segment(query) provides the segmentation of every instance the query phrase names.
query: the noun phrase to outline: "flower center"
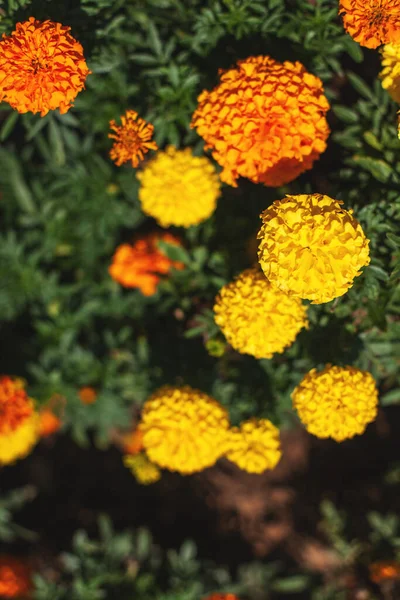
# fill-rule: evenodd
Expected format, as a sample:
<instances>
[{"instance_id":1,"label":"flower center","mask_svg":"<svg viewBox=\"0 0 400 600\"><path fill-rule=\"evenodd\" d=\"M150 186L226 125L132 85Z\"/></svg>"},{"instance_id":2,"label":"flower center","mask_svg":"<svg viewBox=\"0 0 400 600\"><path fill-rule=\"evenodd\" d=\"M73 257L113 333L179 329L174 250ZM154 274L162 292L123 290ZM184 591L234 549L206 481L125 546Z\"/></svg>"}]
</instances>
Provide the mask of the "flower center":
<instances>
[{"instance_id":1,"label":"flower center","mask_svg":"<svg viewBox=\"0 0 400 600\"><path fill-rule=\"evenodd\" d=\"M44 70L48 69L48 65L41 62L40 62L39 58L32 58L31 61L31 67L33 70L34 75L36 75L40 70Z\"/></svg>"}]
</instances>

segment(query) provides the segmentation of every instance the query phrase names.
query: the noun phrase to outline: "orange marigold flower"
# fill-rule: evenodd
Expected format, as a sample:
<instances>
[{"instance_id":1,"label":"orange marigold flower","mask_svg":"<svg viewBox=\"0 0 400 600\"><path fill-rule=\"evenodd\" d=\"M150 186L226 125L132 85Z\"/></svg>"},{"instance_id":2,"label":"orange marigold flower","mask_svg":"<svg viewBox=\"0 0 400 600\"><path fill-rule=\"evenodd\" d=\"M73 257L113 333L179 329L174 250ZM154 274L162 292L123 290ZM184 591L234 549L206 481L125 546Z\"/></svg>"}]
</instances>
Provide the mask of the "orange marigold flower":
<instances>
[{"instance_id":1,"label":"orange marigold flower","mask_svg":"<svg viewBox=\"0 0 400 600\"><path fill-rule=\"evenodd\" d=\"M182 263L170 259L158 248L157 243L161 240L173 245L180 245L180 241L172 235L167 233L153 233L138 239L133 245L127 244L123 244L118 247L113 257L113 260L109 270L111 277L125 287L134 288L139 288L144 296L150 296L155 294L160 279L160 275L166 275L172 268L179 269L185 268Z\"/></svg>"},{"instance_id":2,"label":"orange marigold flower","mask_svg":"<svg viewBox=\"0 0 400 600\"><path fill-rule=\"evenodd\" d=\"M28 397L21 380L15 378L14 380L7 376L2 376L0 379L0 435L4 435L17 429L33 412L33 405L32 400Z\"/></svg>"},{"instance_id":3,"label":"orange marigold flower","mask_svg":"<svg viewBox=\"0 0 400 600\"><path fill-rule=\"evenodd\" d=\"M379 583L388 579L400 579L400 563L395 561L378 561L369 565L370 579L375 583Z\"/></svg>"},{"instance_id":4,"label":"orange marigold flower","mask_svg":"<svg viewBox=\"0 0 400 600\"><path fill-rule=\"evenodd\" d=\"M290 182L303 172L312 168L313 163L326 148L326 140L329 134L329 128L325 116L330 104L324 95L323 84L319 78L307 72L302 63L278 62L268 56L255 56L238 62L236 68L220 72L220 84L211 91L203 91L198 100L198 107L193 115L191 126L196 128L200 136L204 138L207 148L212 149L212 155L223 168L220 178L234 187L239 176L246 177L255 182L274 187Z\"/></svg>"},{"instance_id":5,"label":"orange marigold flower","mask_svg":"<svg viewBox=\"0 0 400 600\"><path fill-rule=\"evenodd\" d=\"M383 44L400 42L400 5L399 0L340 0L339 5L339 13L343 18L344 29L351 35L353 39L361 45L370 48L376 48Z\"/></svg>"},{"instance_id":6,"label":"orange marigold flower","mask_svg":"<svg viewBox=\"0 0 400 600\"><path fill-rule=\"evenodd\" d=\"M39 433L40 437L47 437L58 431L60 428L62 423L60 418L58 418L50 409L46 408L40 412L39 417Z\"/></svg>"},{"instance_id":7,"label":"orange marigold flower","mask_svg":"<svg viewBox=\"0 0 400 600\"><path fill-rule=\"evenodd\" d=\"M228 593L213 593L202 600L239 600L238 596L234 594Z\"/></svg>"},{"instance_id":8,"label":"orange marigold flower","mask_svg":"<svg viewBox=\"0 0 400 600\"><path fill-rule=\"evenodd\" d=\"M133 431L126 434L122 436L121 441L122 448L125 454L133 455L137 454L143 450L143 433L139 428Z\"/></svg>"},{"instance_id":9,"label":"orange marigold flower","mask_svg":"<svg viewBox=\"0 0 400 600\"><path fill-rule=\"evenodd\" d=\"M27 595L30 591L32 586L31 581L31 569L26 562L14 557L6 555L0 555L0 598L20 598Z\"/></svg>"},{"instance_id":10,"label":"orange marigold flower","mask_svg":"<svg viewBox=\"0 0 400 600\"><path fill-rule=\"evenodd\" d=\"M80 399L82 403L87 404L92 404L96 401L97 397L97 393L93 387L87 386L81 387L78 393Z\"/></svg>"},{"instance_id":11,"label":"orange marigold flower","mask_svg":"<svg viewBox=\"0 0 400 600\"><path fill-rule=\"evenodd\" d=\"M30 17L28 21L18 24L10 36L3 34L3 38L0 42L0 101L6 101L20 113L33 112L45 116L49 110L59 109L62 114L68 111L77 95L83 88L87 76L91 73L84 59L82 46L69 32L71 28L49 20L42 22Z\"/></svg>"},{"instance_id":12,"label":"orange marigold flower","mask_svg":"<svg viewBox=\"0 0 400 600\"><path fill-rule=\"evenodd\" d=\"M137 167L139 162L143 160L145 154L150 150L157 150L158 147L155 141L151 141L153 134L154 126L138 116L137 112L133 110L127 110L125 115L121 116L122 125L118 126L115 120L110 120L110 128L116 133L110 133L108 137L116 140L110 152L110 156L117 166L121 166L125 162L131 161L133 167Z\"/></svg>"}]
</instances>

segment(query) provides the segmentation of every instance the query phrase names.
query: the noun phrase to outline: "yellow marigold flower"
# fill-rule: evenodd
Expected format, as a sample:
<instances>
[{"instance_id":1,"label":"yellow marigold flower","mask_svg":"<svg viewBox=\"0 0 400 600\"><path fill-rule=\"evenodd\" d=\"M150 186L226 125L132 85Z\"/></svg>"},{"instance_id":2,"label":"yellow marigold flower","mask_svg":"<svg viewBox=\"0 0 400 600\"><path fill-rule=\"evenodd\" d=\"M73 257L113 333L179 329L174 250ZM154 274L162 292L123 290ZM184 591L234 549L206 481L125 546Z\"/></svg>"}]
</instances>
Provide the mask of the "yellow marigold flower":
<instances>
[{"instance_id":1,"label":"yellow marigold flower","mask_svg":"<svg viewBox=\"0 0 400 600\"><path fill-rule=\"evenodd\" d=\"M380 78L382 81L383 88L386 89L395 102L400 103L400 43L396 44L387 44L381 49L382 61L382 70L380 74Z\"/></svg>"},{"instance_id":2,"label":"yellow marigold flower","mask_svg":"<svg viewBox=\"0 0 400 600\"><path fill-rule=\"evenodd\" d=\"M83 88L87 76L91 73L85 61L81 44L74 39L69 32L71 28L49 20L42 22L30 17L28 21L18 24L10 36L3 34L3 38L0 42L0 101L6 101L20 113L33 112L45 116L49 110L59 109L62 114L68 111L77 95Z\"/></svg>"},{"instance_id":3,"label":"yellow marigold flower","mask_svg":"<svg viewBox=\"0 0 400 600\"><path fill-rule=\"evenodd\" d=\"M382 44L391 43L396 43L400 41L400 11L399 0L339 0L339 13L343 18L344 29L350 34L352 38L363 46L370 48L376 48Z\"/></svg>"},{"instance_id":4,"label":"yellow marigold flower","mask_svg":"<svg viewBox=\"0 0 400 600\"><path fill-rule=\"evenodd\" d=\"M372 563L369 567L370 578L373 582L378 584L389 579L394 580L400 579L400 563L395 561L380 561Z\"/></svg>"},{"instance_id":5,"label":"yellow marigold flower","mask_svg":"<svg viewBox=\"0 0 400 600\"><path fill-rule=\"evenodd\" d=\"M157 150L157 145L155 141L151 141L154 130L154 126L138 116L137 112L133 110L127 110L125 115L121 116L121 126L117 125L115 120L110 120L110 128L116 133L111 133L107 136L115 141L110 152L110 157L118 167L126 162L131 161L133 167L137 167L140 161L144 160L144 155L150 150Z\"/></svg>"},{"instance_id":6,"label":"yellow marigold flower","mask_svg":"<svg viewBox=\"0 0 400 600\"><path fill-rule=\"evenodd\" d=\"M339 442L364 432L367 425L375 419L377 412L378 396L375 381L371 374L352 367L342 367L327 365L320 373L313 368L295 389L292 394L293 404L299 415L300 419L309 432L321 438L332 438Z\"/></svg>"},{"instance_id":7,"label":"yellow marigold flower","mask_svg":"<svg viewBox=\"0 0 400 600\"><path fill-rule=\"evenodd\" d=\"M0 435L0 465L3 465L12 463L18 459L23 458L30 453L32 449L37 442L39 437L39 415L34 411L30 416L23 420L21 424L15 429L6 433L2 432Z\"/></svg>"},{"instance_id":8,"label":"yellow marigold flower","mask_svg":"<svg viewBox=\"0 0 400 600\"><path fill-rule=\"evenodd\" d=\"M223 448L229 424L227 411L215 400L202 392L188 386L180 387L164 386L154 393L144 404L140 428L143 433L143 445L150 460L161 467L184 474L188 474L200 471L214 464L223 453Z\"/></svg>"},{"instance_id":9,"label":"yellow marigold flower","mask_svg":"<svg viewBox=\"0 0 400 600\"><path fill-rule=\"evenodd\" d=\"M329 128L325 116L330 104L324 95L323 84L319 78L307 72L301 63L278 62L268 56L257 56L238 61L236 68L220 72L220 83L211 91L203 91L198 100L198 107L194 113L191 125L206 142L206 148L212 149L212 155L223 168L221 180L236 187L238 176L246 177L254 182L276 187L292 181L301 173L312 168L313 163L326 148L326 140L329 134Z\"/></svg>"},{"instance_id":10,"label":"yellow marigold flower","mask_svg":"<svg viewBox=\"0 0 400 600\"><path fill-rule=\"evenodd\" d=\"M308 325L306 314L306 309L298 298L291 297L286 293L271 285L262 272L257 267L243 271L233 282L226 285L221 289L214 305L215 321L221 329L227 340L235 350L259 358L271 358L274 353L282 353L284 349L292 344L300 330Z\"/></svg>"},{"instance_id":11,"label":"yellow marigold flower","mask_svg":"<svg viewBox=\"0 0 400 600\"><path fill-rule=\"evenodd\" d=\"M155 218L162 227L177 226L189 227L207 219L215 210L217 198L220 194L220 181L213 165L207 157L194 157L190 148L182 150L170 146L163 152L159 151L137 176L141 183L139 195L143 211L148 215Z\"/></svg>"},{"instance_id":12,"label":"yellow marigold flower","mask_svg":"<svg viewBox=\"0 0 400 600\"><path fill-rule=\"evenodd\" d=\"M144 485L149 485L161 479L161 472L158 466L149 460L145 452L141 452L134 455L130 454L123 457L124 465L129 468L138 482Z\"/></svg>"},{"instance_id":13,"label":"yellow marigold flower","mask_svg":"<svg viewBox=\"0 0 400 600\"><path fill-rule=\"evenodd\" d=\"M32 583L31 579L32 573L31 569L27 562L15 557L7 555L0 555L0 597L3 599L26 597L30 592L32 587Z\"/></svg>"},{"instance_id":14,"label":"yellow marigold flower","mask_svg":"<svg viewBox=\"0 0 400 600\"><path fill-rule=\"evenodd\" d=\"M226 445L227 449L226 453L226 457L242 469L250 473L261 473L268 469L273 469L277 464L281 457L281 449L279 435L279 431L268 419L257 419L253 418L240 424L240 427L235 427L230 430Z\"/></svg>"},{"instance_id":15,"label":"yellow marigold flower","mask_svg":"<svg viewBox=\"0 0 400 600\"><path fill-rule=\"evenodd\" d=\"M258 235L260 242L258 255L260 264L269 281L284 291L296 297L310 300L315 304L325 303L344 294L353 284L353 279L361 274L360 269L369 263L369 241L365 236L360 224L354 217L352 210L347 211L341 207L342 202L320 194L287 196L284 200L275 201L261 216L263 224Z\"/></svg>"}]
</instances>

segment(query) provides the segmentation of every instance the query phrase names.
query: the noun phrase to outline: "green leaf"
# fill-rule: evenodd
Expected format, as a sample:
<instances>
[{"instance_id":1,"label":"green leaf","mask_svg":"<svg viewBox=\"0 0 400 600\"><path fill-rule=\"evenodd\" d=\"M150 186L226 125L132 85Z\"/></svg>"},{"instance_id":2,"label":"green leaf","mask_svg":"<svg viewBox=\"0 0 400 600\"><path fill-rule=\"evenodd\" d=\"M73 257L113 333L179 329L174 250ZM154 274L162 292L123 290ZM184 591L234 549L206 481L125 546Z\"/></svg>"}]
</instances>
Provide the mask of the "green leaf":
<instances>
[{"instance_id":1,"label":"green leaf","mask_svg":"<svg viewBox=\"0 0 400 600\"><path fill-rule=\"evenodd\" d=\"M12 131L18 119L19 115L20 114L16 111L12 111L5 121L1 129L0 136L0 141L5 141Z\"/></svg>"},{"instance_id":2,"label":"green leaf","mask_svg":"<svg viewBox=\"0 0 400 600\"><path fill-rule=\"evenodd\" d=\"M310 578L306 575L298 575L279 580L274 582L272 586L273 591L283 593L296 593L306 590L310 582Z\"/></svg>"},{"instance_id":3,"label":"green leaf","mask_svg":"<svg viewBox=\"0 0 400 600\"><path fill-rule=\"evenodd\" d=\"M346 123L350 124L354 124L358 122L359 118L358 114L354 111L344 106L337 105L332 107L333 112L338 118Z\"/></svg>"},{"instance_id":4,"label":"green leaf","mask_svg":"<svg viewBox=\"0 0 400 600\"><path fill-rule=\"evenodd\" d=\"M373 92L361 78L357 75L351 72L347 72L346 74L350 82L356 91L366 99L376 104L376 100L375 96Z\"/></svg>"},{"instance_id":5,"label":"green leaf","mask_svg":"<svg viewBox=\"0 0 400 600\"><path fill-rule=\"evenodd\" d=\"M380 405L385 406L393 404L399 404L400 402L400 388L399 388L392 390L380 397Z\"/></svg>"}]
</instances>

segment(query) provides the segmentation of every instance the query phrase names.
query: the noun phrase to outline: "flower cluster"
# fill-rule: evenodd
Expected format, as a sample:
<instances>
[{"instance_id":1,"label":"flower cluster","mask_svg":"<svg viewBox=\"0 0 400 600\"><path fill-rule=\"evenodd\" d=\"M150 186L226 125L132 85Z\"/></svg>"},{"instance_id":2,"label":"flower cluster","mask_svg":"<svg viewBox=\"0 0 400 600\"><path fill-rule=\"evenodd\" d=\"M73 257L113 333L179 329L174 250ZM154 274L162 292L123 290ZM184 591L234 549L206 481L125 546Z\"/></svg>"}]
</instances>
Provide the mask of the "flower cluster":
<instances>
[{"instance_id":1,"label":"flower cluster","mask_svg":"<svg viewBox=\"0 0 400 600\"><path fill-rule=\"evenodd\" d=\"M28 21L19 24L9 37L4 34L0 46L0 101L6 101L20 113L33 112L45 116L49 111L58 108L61 113L66 113L79 92L83 89L86 78L90 72L84 59L82 45L71 36L69 27L48 20L41 22L30 16Z\"/></svg>"},{"instance_id":2,"label":"flower cluster","mask_svg":"<svg viewBox=\"0 0 400 600\"><path fill-rule=\"evenodd\" d=\"M375 419L377 412L378 395L374 379L371 374L352 367L341 367L328 365L320 373L314 368L307 374L292 393L293 404L298 413L301 420L309 432L321 438L326 438L330 437L339 442L364 432L367 425Z\"/></svg>"},{"instance_id":3,"label":"flower cluster","mask_svg":"<svg viewBox=\"0 0 400 600\"><path fill-rule=\"evenodd\" d=\"M220 181L213 165L206 157L193 156L191 149L180 150L170 145L164 152L159 151L137 176L141 183L139 195L143 211L150 216L154 217L162 227L175 226L189 227L197 224L206 219L214 212L217 200L220 194Z\"/></svg>"},{"instance_id":4,"label":"flower cluster","mask_svg":"<svg viewBox=\"0 0 400 600\"><path fill-rule=\"evenodd\" d=\"M149 485L161 479L161 471L157 465L150 460L145 452L140 452L135 454L127 454L123 459L124 465L129 468L138 482L143 485Z\"/></svg>"},{"instance_id":5,"label":"flower cluster","mask_svg":"<svg viewBox=\"0 0 400 600\"><path fill-rule=\"evenodd\" d=\"M326 148L326 141L329 134L329 128L325 117L329 104L323 92L323 85L319 78L307 72L302 64L288 62L280 63L267 56L257 56L238 61L237 67L220 73L220 84L210 92L205 90L198 98L198 107L193 115L192 125L204 139L214 158L223 168L221 179L234 187L239 176L246 177L254 182L276 187L292 181L301 173L312 168L313 163Z\"/></svg>"},{"instance_id":6,"label":"flower cluster","mask_svg":"<svg viewBox=\"0 0 400 600\"><path fill-rule=\"evenodd\" d=\"M200 391L187 386L181 387L164 386L155 392L144 404L140 426L143 436L143 445L150 460L163 468L187 474L202 470L214 464L221 456L223 452L229 423L227 412L217 401Z\"/></svg>"},{"instance_id":7,"label":"flower cluster","mask_svg":"<svg viewBox=\"0 0 400 600\"><path fill-rule=\"evenodd\" d=\"M215 321L220 327L226 338L233 348L242 353L249 354L257 358L271 358L274 353L282 353L284 349L292 344L300 330L307 326L306 309L302 304L301 300L292 297L272 285L258 268L252 268L243 272L232 282L224 286L218 294L214 308Z\"/></svg>"},{"instance_id":8,"label":"flower cluster","mask_svg":"<svg viewBox=\"0 0 400 600\"><path fill-rule=\"evenodd\" d=\"M32 577L31 569L27 563L15 557L7 555L0 555L0 596L2 599L19 598L26 597L31 590L32 586L31 575Z\"/></svg>"},{"instance_id":9,"label":"flower cluster","mask_svg":"<svg viewBox=\"0 0 400 600\"><path fill-rule=\"evenodd\" d=\"M400 42L400 13L398 0L339 0L339 13L342 17L344 26L346 30L353 38L363 46L374 49L383 44Z\"/></svg>"},{"instance_id":10,"label":"flower cluster","mask_svg":"<svg viewBox=\"0 0 400 600\"><path fill-rule=\"evenodd\" d=\"M121 116L121 126L117 125L115 120L110 120L110 128L115 133L110 133L108 137L115 140L110 151L110 157L118 167L124 163L130 161L133 167L137 167L140 161L144 160L144 155L150 150L157 150L157 146L156 142L151 140L154 130L154 126L138 116L137 112L133 110L127 110L125 115Z\"/></svg>"},{"instance_id":11,"label":"flower cluster","mask_svg":"<svg viewBox=\"0 0 400 600\"><path fill-rule=\"evenodd\" d=\"M395 102L400 103L400 43L396 44L387 44L381 49L382 61L382 70L380 74L383 88L386 89Z\"/></svg>"},{"instance_id":12,"label":"flower cluster","mask_svg":"<svg viewBox=\"0 0 400 600\"><path fill-rule=\"evenodd\" d=\"M258 235L260 240L259 251L259 262L266 276L273 285L296 297L310 300L315 304L324 303L342 295L353 285L354 278L359 275L362 267L369 264L369 242L360 225L351 212L342 208L342 202L320 194L289 196L282 200L275 201L261 216L263 224Z\"/></svg>"},{"instance_id":13,"label":"flower cluster","mask_svg":"<svg viewBox=\"0 0 400 600\"><path fill-rule=\"evenodd\" d=\"M226 446L227 450L224 456L242 469L250 473L261 473L268 469L273 469L277 464L281 457L281 453L279 435L279 431L268 419L256 419L254 418L241 423L240 427L235 427L230 430Z\"/></svg>"},{"instance_id":14,"label":"flower cluster","mask_svg":"<svg viewBox=\"0 0 400 600\"><path fill-rule=\"evenodd\" d=\"M25 391L21 380L14 380L7 376L0 377L0 464L9 464L13 462L17 459L26 456L31 450L37 441L39 434L39 418L34 408L32 399L28 397Z\"/></svg>"},{"instance_id":15,"label":"flower cluster","mask_svg":"<svg viewBox=\"0 0 400 600\"><path fill-rule=\"evenodd\" d=\"M123 286L131 288L139 288L143 295L148 296L155 294L157 287L162 275L169 273L172 268L179 269L183 269L183 264L179 262L170 260L158 247L157 243L161 240L174 245L180 245L179 239L167 233L153 233L136 240L133 245L127 244L123 244L118 247L113 257L112 263L109 268L109 272L112 278L119 282Z\"/></svg>"}]
</instances>

